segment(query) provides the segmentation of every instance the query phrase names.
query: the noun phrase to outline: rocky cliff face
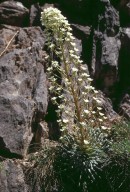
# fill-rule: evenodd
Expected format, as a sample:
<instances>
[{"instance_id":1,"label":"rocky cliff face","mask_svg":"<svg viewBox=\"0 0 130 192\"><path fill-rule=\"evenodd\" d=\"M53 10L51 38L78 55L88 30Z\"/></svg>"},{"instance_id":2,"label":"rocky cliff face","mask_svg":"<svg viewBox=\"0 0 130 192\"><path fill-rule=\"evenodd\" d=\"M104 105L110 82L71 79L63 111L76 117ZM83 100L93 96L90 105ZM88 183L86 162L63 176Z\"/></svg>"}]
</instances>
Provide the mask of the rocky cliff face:
<instances>
[{"instance_id":1,"label":"rocky cliff face","mask_svg":"<svg viewBox=\"0 0 130 192\"><path fill-rule=\"evenodd\" d=\"M45 7L52 6L59 8L68 19L72 26L74 35L77 39L77 45L81 51L81 57L88 66L89 72L94 79L94 84L96 88L101 90L104 103L104 108L108 116L112 116L118 113L123 114L125 117L130 118L130 80L129 76L130 72L130 4L129 0L71 0L67 1L53 0L39 0L3 1L0 4L0 156L2 157L0 160L0 192L24 192L29 191L24 178L23 172L17 160L12 160L26 157L29 150L34 150L31 146L35 143L40 144L43 138L49 138L56 139L59 132L55 120L54 108L49 101L47 77L46 78L45 41L44 31L40 23L40 13Z\"/></svg>"}]
</instances>

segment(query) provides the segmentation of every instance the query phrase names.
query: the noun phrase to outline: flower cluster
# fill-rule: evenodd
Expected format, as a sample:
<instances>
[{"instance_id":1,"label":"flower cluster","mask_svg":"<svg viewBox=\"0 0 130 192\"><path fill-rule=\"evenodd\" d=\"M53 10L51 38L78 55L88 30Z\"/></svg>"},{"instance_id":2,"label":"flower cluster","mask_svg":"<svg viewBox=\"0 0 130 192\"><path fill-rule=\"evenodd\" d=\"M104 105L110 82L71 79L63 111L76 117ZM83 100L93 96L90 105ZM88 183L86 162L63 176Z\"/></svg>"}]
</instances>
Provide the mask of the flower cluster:
<instances>
[{"instance_id":1,"label":"flower cluster","mask_svg":"<svg viewBox=\"0 0 130 192\"><path fill-rule=\"evenodd\" d=\"M47 69L50 82L51 86L50 86L49 90L54 93L54 97L52 97L52 101L58 106L57 114L58 112L59 118L58 122L61 127L61 131L63 132L63 136L68 133L72 135L80 144L87 146L91 144L91 135L92 129L96 136L97 127L100 131L101 135L106 136L109 129L104 124L107 118L104 114L101 106L102 102L99 98L99 93L91 84L93 80L88 73L87 67L80 58L78 54L79 51L76 47L75 39L71 32L72 30L67 20L61 13L58 9L50 7L44 10L41 14L41 23L45 26L45 30L47 37L47 43L50 53L50 59L51 65Z\"/></svg>"}]
</instances>

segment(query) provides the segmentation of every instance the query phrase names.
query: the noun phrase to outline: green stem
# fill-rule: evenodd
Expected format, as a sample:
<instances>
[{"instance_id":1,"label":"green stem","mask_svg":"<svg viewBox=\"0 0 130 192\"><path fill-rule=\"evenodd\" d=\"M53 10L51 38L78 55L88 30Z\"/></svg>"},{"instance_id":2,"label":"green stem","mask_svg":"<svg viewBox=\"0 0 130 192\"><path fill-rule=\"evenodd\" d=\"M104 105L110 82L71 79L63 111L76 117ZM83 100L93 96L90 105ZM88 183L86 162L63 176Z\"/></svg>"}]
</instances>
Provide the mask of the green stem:
<instances>
[{"instance_id":1,"label":"green stem","mask_svg":"<svg viewBox=\"0 0 130 192\"><path fill-rule=\"evenodd\" d=\"M68 66L67 68L68 65L66 61L64 53L64 49L62 45L62 49L63 61L65 69L65 71L68 81L72 84L70 85L71 87L72 94L74 101L74 103L76 108L77 118L79 123L83 121L82 120L80 112L80 108L79 107L77 94L75 92L73 84L71 78L68 73ZM81 138L80 142L81 140L81 144L83 144L84 138L84 133L82 125L80 125L80 130Z\"/></svg>"}]
</instances>

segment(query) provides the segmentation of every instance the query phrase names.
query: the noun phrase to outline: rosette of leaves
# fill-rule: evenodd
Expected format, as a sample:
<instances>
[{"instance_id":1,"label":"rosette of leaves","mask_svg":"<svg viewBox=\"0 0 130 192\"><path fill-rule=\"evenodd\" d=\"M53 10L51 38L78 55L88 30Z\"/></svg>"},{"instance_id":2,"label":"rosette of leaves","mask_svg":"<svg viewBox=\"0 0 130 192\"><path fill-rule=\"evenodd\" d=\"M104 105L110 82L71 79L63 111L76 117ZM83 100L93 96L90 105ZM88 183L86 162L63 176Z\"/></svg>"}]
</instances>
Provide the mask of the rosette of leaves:
<instances>
[{"instance_id":1,"label":"rosette of leaves","mask_svg":"<svg viewBox=\"0 0 130 192\"><path fill-rule=\"evenodd\" d=\"M28 185L31 186L32 191L47 192L94 192L98 191L103 192L129 192L130 184L129 182L130 178L130 163L125 156L115 156L111 154L111 157L106 155L101 151L89 154L86 153L86 151L82 150L79 146L75 145L75 141L70 137L67 138L70 140L69 145L51 142L45 143L41 150L33 154L30 154L28 159L26 161L24 169L25 170L26 180Z\"/></svg>"}]
</instances>

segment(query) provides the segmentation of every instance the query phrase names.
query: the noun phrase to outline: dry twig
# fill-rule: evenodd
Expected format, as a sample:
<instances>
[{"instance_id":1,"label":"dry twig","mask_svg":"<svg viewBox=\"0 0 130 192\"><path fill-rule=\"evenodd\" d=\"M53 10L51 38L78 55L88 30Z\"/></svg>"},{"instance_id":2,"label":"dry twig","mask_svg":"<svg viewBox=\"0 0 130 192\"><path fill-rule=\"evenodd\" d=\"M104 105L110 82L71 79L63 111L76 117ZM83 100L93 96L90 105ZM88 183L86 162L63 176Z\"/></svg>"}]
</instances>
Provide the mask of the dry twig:
<instances>
[{"instance_id":1,"label":"dry twig","mask_svg":"<svg viewBox=\"0 0 130 192\"><path fill-rule=\"evenodd\" d=\"M5 53L13 40L15 38L19 31L17 31L13 36L9 42L8 43L4 50L0 53L0 57Z\"/></svg>"}]
</instances>

